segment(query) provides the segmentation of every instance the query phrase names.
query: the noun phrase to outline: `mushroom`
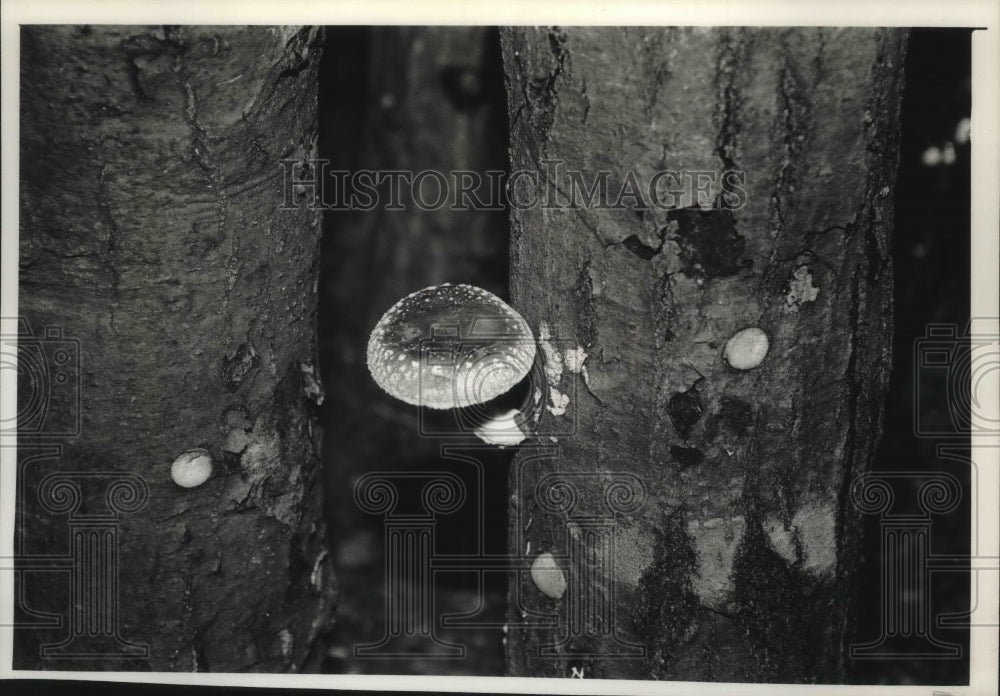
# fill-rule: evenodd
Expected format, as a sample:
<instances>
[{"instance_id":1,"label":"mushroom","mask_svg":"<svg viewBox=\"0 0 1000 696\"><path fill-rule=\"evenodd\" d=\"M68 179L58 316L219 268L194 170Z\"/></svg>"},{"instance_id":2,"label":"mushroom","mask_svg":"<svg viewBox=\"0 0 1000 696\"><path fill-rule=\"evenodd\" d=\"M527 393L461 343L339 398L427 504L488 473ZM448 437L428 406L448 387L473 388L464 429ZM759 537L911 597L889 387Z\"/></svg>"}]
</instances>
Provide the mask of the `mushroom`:
<instances>
[{"instance_id":1,"label":"mushroom","mask_svg":"<svg viewBox=\"0 0 1000 696\"><path fill-rule=\"evenodd\" d=\"M769 341L765 332L758 327L750 327L742 330L733 335L727 342L724 351L724 356L728 364L732 367L739 370L750 370L761 364L769 350Z\"/></svg>"},{"instance_id":2,"label":"mushroom","mask_svg":"<svg viewBox=\"0 0 1000 696\"><path fill-rule=\"evenodd\" d=\"M513 309L494 294L474 286L445 284L417 291L400 300L385 313L372 331L367 348L368 367L376 383L389 394L407 403L437 409L462 408L486 402L508 391L527 375L535 359L535 341L527 322Z\"/></svg>"},{"instance_id":3,"label":"mushroom","mask_svg":"<svg viewBox=\"0 0 1000 696\"><path fill-rule=\"evenodd\" d=\"M515 408L495 416L486 421L473 431L483 442L501 447L517 445L526 439L525 433L520 429L517 418L523 415Z\"/></svg>"},{"instance_id":4,"label":"mushroom","mask_svg":"<svg viewBox=\"0 0 1000 696\"><path fill-rule=\"evenodd\" d=\"M530 571L530 575L533 581L542 593L553 599L560 599L564 594L567 588L567 583L562 570L551 553L546 552L539 555L532 564Z\"/></svg>"},{"instance_id":5,"label":"mushroom","mask_svg":"<svg viewBox=\"0 0 1000 696\"><path fill-rule=\"evenodd\" d=\"M195 448L181 453L173 462L171 466L171 477L175 484L184 488L193 488L201 485L210 478L213 466L211 454L205 448Z\"/></svg>"}]
</instances>

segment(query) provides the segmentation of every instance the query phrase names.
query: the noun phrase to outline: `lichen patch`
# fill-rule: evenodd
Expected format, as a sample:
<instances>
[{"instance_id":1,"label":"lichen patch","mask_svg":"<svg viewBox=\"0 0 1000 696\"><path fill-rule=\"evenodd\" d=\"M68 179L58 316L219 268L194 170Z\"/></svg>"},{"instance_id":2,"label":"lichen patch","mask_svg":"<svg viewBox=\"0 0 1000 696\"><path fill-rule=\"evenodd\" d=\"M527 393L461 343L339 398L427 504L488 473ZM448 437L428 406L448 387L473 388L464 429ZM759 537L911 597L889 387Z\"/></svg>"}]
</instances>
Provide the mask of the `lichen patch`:
<instances>
[{"instance_id":1,"label":"lichen patch","mask_svg":"<svg viewBox=\"0 0 1000 696\"><path fill-rule=\"evenodd\" d=\"M570 372L580 374L586 370L584 364L588 356L585 350L581 346L573 349L567 349L565 352L565 363Z\"/></svg>"},{"instance_id":2,"label":"lichen patch","mask_svg":"<svg viewBox=\"0 0 1000 696\"><path fill-rule=\"evenodd\" d=\"M797 559L797 555L793 536L780 519L772 517L764 521L763 527L772 549L787 562L792 565Z\"/></svg>"},{"instance_id":3,"label":"lichen patch","mask_svg":"<svg viewBox=\"0 0 1000 696\"><path fill-rule=\"evenodd\" d=\"M565 414L568 405L570 401L569 395L561 393L558 389L551 386L549 390L550 404L546 407L553 416L561 416Z\"/></svg>"},{"instance_id":4,"label":"lichen patch","mask_svg":"<svg viewBox=\"0 0 1000 696\"><path fill-rule=\"evenodd\" d=\"M813 278L812 273L808 266L805 265L797 267L789 280L788 287L785 299L788 307L795 309L805 303L815 301L819 294L819 288L813 285Z\"/></svg>"},{"instance_id":5,"label":"lichen patch","mask_svg":"<svg viewBox=\"0 0 1000 696\"><path fill-rule=\"evenodd\" d=\"M560 352L551 342L553 335L550 327L547 322L541 321L539 329L539 343L544 359L544 368L546 379L550 387L557 387L561 381L564 363Z\"/></svg>"},{"instance_id":6,"label":"lichen patch","mask_svg":"<svg viewBox=\"0 0 1000 696\"><path fill-rule=\"evenodd\" d=\"M635 528L618 528L615 546L615 581L630 589L638 586L646 569L650 567L655 560L654 550L656 541L654 537Z\"/></svg>"},{"instance_id":7,"label":"lichen patch","mask_svg":"<svg viewBox=\"0 0 1000 696\"><path fill-rule=\"evenodd\" d=\"M692 588L703 604L715 608L720 607L726 600L733 588L732 571L736 552L745 528L745 521L742 515L727 519L717 518L703 521L693 521L688 523L687 530L694 540L694 545L697 556L697 570L692 579Z\"/></svg>"},{"instance_id":8,"label":"lichen patch","mask_svg":"<svg viewBox=\"0 0 1000 696\"><path fill-rule=\"evenodd\" d=\"M802 547L804 569L819 575L832 574L836 567L836 510L834 506L826 502L805 503L793 516L792 523L797 528Z\"/></svg>"},{"instance_id":9,"label":"lichen patch","mask_svg":"<svg viewBox=\"0 0 1000 696\"><path fill-rule=\"evenodd\" d=\"M770 547L789 564L800 562L803 569L818 575L828 574L834 572L836 561L836 513L834 508L827 503L814 501L806 504L793 515L790 526L786 526L783 521L774 517L767 518L763 524L764 531L768 538Z\"/></svg>"}]
</instances>

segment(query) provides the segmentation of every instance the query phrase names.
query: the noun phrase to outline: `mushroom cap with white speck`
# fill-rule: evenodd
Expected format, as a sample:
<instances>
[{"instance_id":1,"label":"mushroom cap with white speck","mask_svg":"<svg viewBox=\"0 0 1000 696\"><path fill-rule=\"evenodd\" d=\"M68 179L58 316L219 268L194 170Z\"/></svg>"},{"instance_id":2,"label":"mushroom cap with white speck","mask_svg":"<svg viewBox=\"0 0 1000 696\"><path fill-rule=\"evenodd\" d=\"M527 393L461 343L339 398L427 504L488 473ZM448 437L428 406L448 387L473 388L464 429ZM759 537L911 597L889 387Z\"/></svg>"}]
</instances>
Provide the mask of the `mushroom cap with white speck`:
<instances>
[{"instance_id":1,"label":"mushroom cap with white speck","mask_svg":"<svg viewBox=\"0 0 1000 696\"><path fill-rule=\"evenodd\" d=\"M400 300L384 314L371 333L367 349L368 367L376 383L389 394L407 403L438 409L462 408L488 401L508 391L528 374L535 359L535 341L527 322L513 309L496 295L475 286L446 284L417 291Z\"/></svg>"},{"instance_id":2,"label":"mushroom cap with white speck","mask_svg":"<svg viewBox=\"0 0 1000 696\"><path fill-rule=\"evenodd\" d=\"M764 331L756 327L750 327L742 330L733 335L727 342L724 351L724 356L728 364L732 367L739 370L748 370L757 367L765 358L769 349L769 339Z\"/></svg>"}]
</instances>

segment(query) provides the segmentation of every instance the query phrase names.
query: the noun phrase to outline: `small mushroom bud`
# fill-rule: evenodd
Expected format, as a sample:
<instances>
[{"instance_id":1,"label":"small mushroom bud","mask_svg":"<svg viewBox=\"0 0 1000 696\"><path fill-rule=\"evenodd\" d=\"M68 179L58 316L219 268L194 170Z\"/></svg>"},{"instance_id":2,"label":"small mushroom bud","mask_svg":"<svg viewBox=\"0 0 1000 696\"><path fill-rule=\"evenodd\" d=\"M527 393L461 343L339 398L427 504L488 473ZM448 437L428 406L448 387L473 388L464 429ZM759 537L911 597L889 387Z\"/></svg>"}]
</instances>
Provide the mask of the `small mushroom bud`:
<instances>
[{"instance_id":1,"label":"small mushroom bud","mask_svg":"<svg viewBox=\"0 0 1000 696\"><path fill-rule=\"evenodd\" d=\"M447 284L420 290L405 297L387 311L372 330L367 349L368 367L376 383L389 394L407 403L438 409L462 408L488 401L508 391L528 374L535 357L535 341L527 322L511 307L490 292L473 286Z\"/></svg>"},{"instance_id":2,"label":"small mushroom bud","mask_svg":"<svg viewBox=\"0 0 1000 696\"><path fill-rule=\"evenodd\" d=\"M562 570L556 562L551 553L546 552L539 555L533 563L530 572L531 578L542 593L553 599L560 599L566 591L567 585L565 577Z\"/></svg>"},{"instance_id":3,"label":"small mushroom bud","mask_svg":"<svg viewBox=\"0 0 1000 696\"><path fill-rule=\"evenodd\" d=\"M184 452L175 459L171 466L171 477L175 484L184 488L193 488L201 485L210 478L213 466L211 455L205 448L195 448Z\"/></svg>"},{"instance_id":4,"label":"small mushroom bud","mask_svg":"<svg viewBox=\"0 0 1000 696\"><path fill-rule=\"evenodd\" d=\"M756 327L751 327L742 330L733 335L727 342L724 351L725 359L731 367L740 370L750 370L761 364L769 350L769 340L764 331Z\"/></svg>"}]
</instances>

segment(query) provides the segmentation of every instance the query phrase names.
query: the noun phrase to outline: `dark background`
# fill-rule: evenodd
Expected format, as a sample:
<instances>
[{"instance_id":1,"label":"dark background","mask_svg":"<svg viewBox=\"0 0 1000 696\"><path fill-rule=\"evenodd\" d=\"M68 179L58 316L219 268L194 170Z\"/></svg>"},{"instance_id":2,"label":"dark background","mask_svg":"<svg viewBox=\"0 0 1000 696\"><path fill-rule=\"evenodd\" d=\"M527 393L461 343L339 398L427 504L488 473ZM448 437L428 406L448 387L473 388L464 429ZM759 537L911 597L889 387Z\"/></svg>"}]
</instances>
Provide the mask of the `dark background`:
<instances>
[{"instance_id":1,"label":"dark background","mask_svg":"<svg viewBox=\"0 0 1000 696\"><path fill-rule=\"evenodd\" d=\"M953 325L959 337L966 331L970 313L970 144L954 143L956 125L971 112L971 30L931 28L911 31L906 68L906 85L901 112L901 158L895 197L895 225L892 252L895 278L894 355L883 437L873 469L896 472L947 472L957 477L963 486L963 500L953 512L933 518L931 554L969 554L970 487L968 466L937 456L939 444L962 444L962 439L917 437L914 432L915 408L920 412L922 422L944 431L952 416L948 411L949 385L931 371L915 368L915 352L929 324ZM903 684L960 684L968 682L968 629L931 627L933 635L942 641L961 645L961 659L892 659L855 661L850 672L854 683ZM871 515L866 519L864 564L859 575L857 643L876 639L882 627L878 589L883 563L878 516ZM970 581L968 572L941 572L932 575L930 605L933 616L968 610ZM894 491L899 504L914 512L919 477L898 481ZM928 147L944 148L953 141L956 155L953 164L925 165L923 158ZM888 642L886 649L911 650L915 647L901 640ZM961 365L954 365L952 377L962 375ZM970 388L967 379L959 386L966 394ZM910 597L913 604L924 598Z\"/></svg>"}]
</instances>

